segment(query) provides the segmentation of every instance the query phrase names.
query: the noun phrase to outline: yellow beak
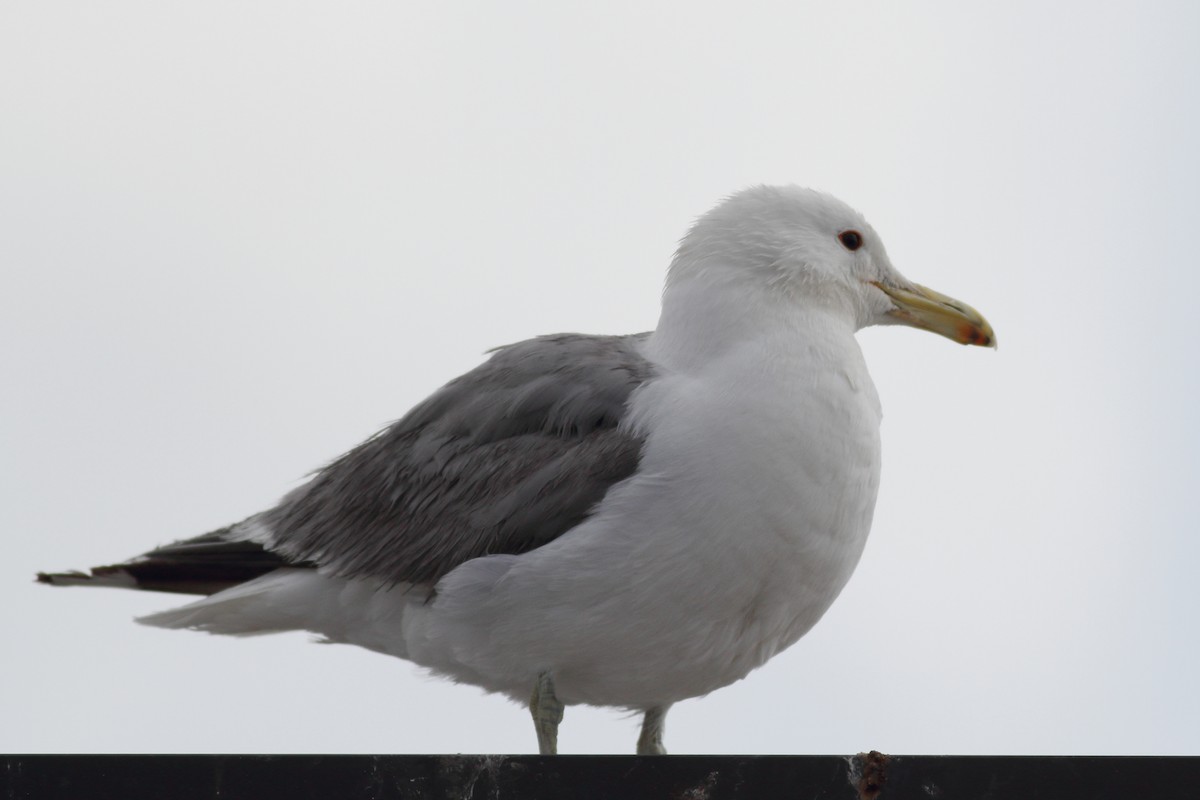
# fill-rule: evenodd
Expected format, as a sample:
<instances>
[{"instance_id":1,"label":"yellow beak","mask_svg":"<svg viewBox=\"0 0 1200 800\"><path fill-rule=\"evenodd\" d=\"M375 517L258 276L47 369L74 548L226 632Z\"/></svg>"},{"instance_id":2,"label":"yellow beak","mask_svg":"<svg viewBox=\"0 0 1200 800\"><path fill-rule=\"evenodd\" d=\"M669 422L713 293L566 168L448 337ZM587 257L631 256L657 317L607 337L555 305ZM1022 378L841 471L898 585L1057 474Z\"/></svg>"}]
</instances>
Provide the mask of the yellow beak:
<instances>
[{"instance_id":1,"label":"yellow beak","mask_svg":"<svg viewBox=\"0 0 1200 800\"><path fill-rule=\"evenodd\" d=\"M991 326L981 314L967 304L922 286L914 284L911 289L890 286L880 282L870 282L890 297L897 307L888 314L904 324L936 333L962 344L996 347L996 339Z\"/></svg>"}]
</instances>

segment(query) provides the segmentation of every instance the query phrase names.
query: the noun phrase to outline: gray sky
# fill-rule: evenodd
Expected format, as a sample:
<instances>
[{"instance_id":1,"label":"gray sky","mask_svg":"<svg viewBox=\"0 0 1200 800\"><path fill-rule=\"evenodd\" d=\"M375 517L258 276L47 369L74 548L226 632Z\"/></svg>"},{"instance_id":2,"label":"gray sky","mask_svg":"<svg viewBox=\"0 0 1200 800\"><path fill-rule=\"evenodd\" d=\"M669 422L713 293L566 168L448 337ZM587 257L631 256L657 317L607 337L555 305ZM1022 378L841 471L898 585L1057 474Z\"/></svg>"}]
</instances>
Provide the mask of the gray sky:
<instances>
[{"instance_id":1,"label":"gray sky","mask_svg":"<svg viewBox=\"0 0 1200 800\"><path fill-rule=\"evenodd\" d=\"M16 2L0 5L0 366L6 379L0 397L0 613L8 643L0 692L0 751L191 752L523 752L535 747L526 711L504 700L426 677L412 665L350 647L312 645L304 635L233 639L144 628L129 620L178 601L150 593L50 589L30 583L34 571L106 564L247 516L501 344L556 330L614 333L653 328L665 264L688 223L724 195L752 183L803 183L835 193L867 214L906 276L978 306L997 328L999 352L963 348L913 329L871 329L860 336L884 403L884 477L871 543L850 586L812 634L737 685L675 707L667 723L672 752L1193 753L1200 751L1197 609L1198 372L1192 330L1200 278L1191 241L1200 207L1198 6L1186 3L797 3L729 4L93 3ZM560 737L563 752L632 752L638 721L611 710L569 708Z\"/></svg>"}]
</instances>

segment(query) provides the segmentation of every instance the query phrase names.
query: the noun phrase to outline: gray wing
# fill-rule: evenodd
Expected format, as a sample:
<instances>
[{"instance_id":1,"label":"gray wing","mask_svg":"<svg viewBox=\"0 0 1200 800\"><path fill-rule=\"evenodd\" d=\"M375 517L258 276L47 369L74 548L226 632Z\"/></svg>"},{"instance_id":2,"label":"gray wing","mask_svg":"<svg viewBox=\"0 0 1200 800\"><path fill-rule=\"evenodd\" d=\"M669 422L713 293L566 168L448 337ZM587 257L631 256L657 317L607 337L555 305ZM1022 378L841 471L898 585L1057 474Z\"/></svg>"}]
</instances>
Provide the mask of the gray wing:
<instances>
[{"instance_id":1,"label":"gray wing","mask_svg":"<svg viewBox=\"0 0 1200 800\"><path fill-rule=\"evenodd\" d=\"M644 336L592 336L566 334L538 338L501 348L484 364L447 384L397 422L333 462L275 508L255 518L270 530L270 548L291 561L314 563L326 571L346 577L369 576L396 582L431 584L466 560L490 554L519 554L544 545L581 522L614 484L630 476L637 469L643 441L618 426L632 391L651 377L652 367L637 349Z\"/></svg>"},{"instance_id":2,"label":"gray wing","mask_svg":"<svg viewBox=\"0 0 1200 800\"><path fill-rule=\"evenodd\" d=\"M400 420L335 461L274 508L233 526L160 547L132 560L83 572L39 573L37 580L56 585L110 586L199 594L213 593L286 566L319 567L342 576L372 576L391 582L431 584L464 561L489 554L526 552L547 543L581 522L614 484L631 475L637 468L643 441L618 427L632 391L651 377L652 368L637 348L646 335L607 337L567 334L530 340L499 349L487 362L443 387Z\"/></svg>"}]
</instances>

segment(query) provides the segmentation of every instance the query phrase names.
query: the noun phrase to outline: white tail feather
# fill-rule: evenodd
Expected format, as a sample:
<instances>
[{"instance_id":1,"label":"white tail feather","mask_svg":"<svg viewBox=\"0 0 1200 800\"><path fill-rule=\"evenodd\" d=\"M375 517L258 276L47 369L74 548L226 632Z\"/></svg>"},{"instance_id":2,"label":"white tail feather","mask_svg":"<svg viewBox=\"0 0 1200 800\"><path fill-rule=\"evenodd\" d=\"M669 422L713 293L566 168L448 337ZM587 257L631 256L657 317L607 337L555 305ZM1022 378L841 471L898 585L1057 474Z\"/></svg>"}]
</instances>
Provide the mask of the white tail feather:
<instances>
[{"instance_id":1,"label":"white tail feather","mask_svg":"<svg viewBox=\"0 0 1200 800\"><path fill-rule=\"evenodd\" d=\"M163 628L199 630L217 634L247 636L302 630L324 635L329 641L354 644L407 658L402 633L404 608L415 600L399 587L390 591L376 581L354 580L325 576L312 569L283 568L187 605L138 618L139 623Z\"/></svg>"},{"instance_id":2,"label":"white tail feather","mask_svg":"<svg viewBox=\"0 0 1200 800\"><path fill-rule=\"evenodd\" d=\"M230 588L189 604L138 618L139 623L158 627L180 629L187 628L228 635L254 635L307 629L310 621L304 618L303 612L310 603L288 602L293 595L312 589L308 576L320 578L310 570L280 569L258 578Z\"/></svg>"}]
</instances>

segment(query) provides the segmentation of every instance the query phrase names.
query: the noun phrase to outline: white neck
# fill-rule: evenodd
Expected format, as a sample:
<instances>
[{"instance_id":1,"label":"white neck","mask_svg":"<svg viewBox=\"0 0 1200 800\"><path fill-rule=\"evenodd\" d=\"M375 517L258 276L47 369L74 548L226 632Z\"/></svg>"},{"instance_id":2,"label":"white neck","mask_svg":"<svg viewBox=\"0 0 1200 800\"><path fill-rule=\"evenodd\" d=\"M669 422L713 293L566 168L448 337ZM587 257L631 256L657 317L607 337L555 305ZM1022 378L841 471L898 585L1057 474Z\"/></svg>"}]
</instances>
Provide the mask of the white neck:
<instances>
[{"instance_id":1,"label":"white neck","mask_svg":"<svg viewBox=\"0 0 1200 800\"><path fill-rule=\"evenodd\" d=\"M659 324L646 345L646 352L656 362L674 371L694 372L732 352L754 343L766 345L767 349L793 353L803 349L810 359L832 363L844 357L847 349L858 352L853 319L845 310L823 302L797 298L785 292L762 291L759 287L727 285L717 288L700 281L681 281L670 285L664 293Z\"/></svg>"}]
</instances>

